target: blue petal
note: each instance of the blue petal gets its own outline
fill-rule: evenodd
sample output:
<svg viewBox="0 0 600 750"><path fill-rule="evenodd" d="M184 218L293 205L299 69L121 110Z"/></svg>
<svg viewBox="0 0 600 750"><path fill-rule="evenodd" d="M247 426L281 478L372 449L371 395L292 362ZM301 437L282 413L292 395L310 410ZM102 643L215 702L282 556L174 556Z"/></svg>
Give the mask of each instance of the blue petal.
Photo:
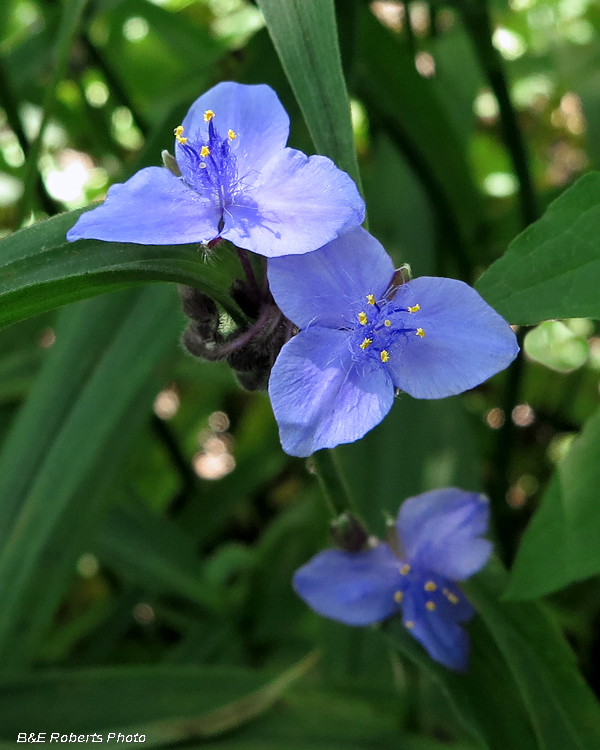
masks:
<svg viewBox="0 0 600 750"><path fill-rule="evenodd" d="M410 317L410 322L424 330L426 336L407 335L405 343L388 364L392 370L395 385L416 398L441 398L460 393L474 387L508 366L516 356L519 349L515 335L506 321L491 308L474 289L460 281L442 278L421 277L401 287L395 301L400 301L407 306L420 305L420 310Z"/></svg>
<svg viewBox="0 0 600 750"><path fill-rule="evenodd" d="M318 249L344 232L359 226L364 219L365 211L364 203L352 179L329 159L322 156L307 157L301 152L289 148L276 154L262 170L260 177L239 196L233 204L226 207L224 218L225 226L222 236L238 246L269 257L307 253Z"/></svg>
<svg viewBox="0 0 600 750"><path fill-rule="evenodd" d="M222 82L212 88L197 99L191 107L182 124L184 128L183 135L195 139L199 137L206 142L208 135L208 124L204 120L204 112L211 109L215 114L213 122L216 130L222 138L226 138L230 128L237 135L231 145L237 159L239 178L246 178L254 170L259 170L277 153L285 148L289 132L289 118L273 89L264 84L248 85L231 82Z"/></svg>
<svg viewBox="0 0 600 750"><path fill-rule="evenodd" d="M303 255L271 259L268 263L268 276L271 291L278 305L287 317L302 329L314 324L334 328L356 325L356 313L365 307L367 293L380 298L386 290L394 273L393 263L379 242L362 228L358 227L334 240L316 252Z"/></svg>
<svg viewBox="0 0 600 750"><path fill-rule="evenodd" d="M401 505L397 520L397 528L403 554L411 565L425 571L432 571L452 580L464 580L478 571L485 565L493 548L489 541L480 538L487 530L489 519L489 504L484 496L454 488L430 491L408 499Z"/></svg>
<svg viewBox="0 0 600 750"><path fill-rule="evenodd" d="M109 190L105 202L97 208L83 214L67 234L67 240L89 239L157 245L196 243L210 240L217 236L220 212L208 203L165 168L149 167L138 172L125 183L113 185Z"/></svg>
<svg viewBox="0 0 600 750"><path fill-rule="evenodd" d="M386 544L380 544L374 549L353 553L336 550L327 550L318 554L296 572L293 581L294 590L312 609L324 616L350 625L363 626L382 621L398 610L394 598L398 580L398 561Z"/></svg>
<svg viewBox="0 0 600 750"><path fill-rule="evenodd" d="M383 419L391 407L395 395L391 381L382 368L358 370L353 364L348 344L348 332L315 327L300 333L284 345L270 375L269 394L279 428L282 447L288 454L305 457L322 448L330 448L359 439Z"/></svg>
<svg viewBox="0 0 600 750"><path fill-rule="evenodd" d="M402 606L403 612L403 621L408 630L423 646L434 660L452 670L462 672L466 671L470 647L468 635L456 622L446 619L437 611L430 612L424 607L424 603L419 598L405 595Z"/></svg>

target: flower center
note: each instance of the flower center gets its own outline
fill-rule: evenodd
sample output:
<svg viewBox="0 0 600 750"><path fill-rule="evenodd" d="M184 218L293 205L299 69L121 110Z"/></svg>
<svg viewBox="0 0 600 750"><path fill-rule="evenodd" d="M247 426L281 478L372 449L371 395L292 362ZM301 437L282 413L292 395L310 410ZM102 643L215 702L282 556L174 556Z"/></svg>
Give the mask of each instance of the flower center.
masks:
<svg viewBox="0 0 600 750"><path fill-rule="evenodd" d="M188 185L205 197L209 198L219 205L222 209L231 204L235 195L239 190L240 181L238 177L237 160L231 146L238 136L232 129L228 130L226 137L221 137L214 126L215 113L208 109L204 114L204 119L208 124L208 138L205 140L198 136L184 136L184 128L180 124L174 132L178 147L177 151L178 163L184 179Z"/></svg>
<svg viewBox="0 0 600 750"><path fill-rule="evenodd" d="M448 609L448 604L452 605L450 610L459 604L461 600L458 590L453 583L441 577L426 571L413 569L410 565L399 560L397 585L393 595L394 602L401 608L409 602L410 609L419 617L423 616L426 612L432 613L436 611L446 617L455 618ZM415 625L413 621L404 621L405 626L410 629Z"/></svg>
<svg viewBox="0 0 600 750"><path fill-rule="evenodd" d="M396 349L404 344L410 336L425 337L425 330L418 325L418 314L421 309L419 303L412 306L403 306L400 301L385 296L378 302L373 294L366 295L364 308L356 314L352 344L352 349L356 359L370 359L380 364L388 362Z"/></svg>

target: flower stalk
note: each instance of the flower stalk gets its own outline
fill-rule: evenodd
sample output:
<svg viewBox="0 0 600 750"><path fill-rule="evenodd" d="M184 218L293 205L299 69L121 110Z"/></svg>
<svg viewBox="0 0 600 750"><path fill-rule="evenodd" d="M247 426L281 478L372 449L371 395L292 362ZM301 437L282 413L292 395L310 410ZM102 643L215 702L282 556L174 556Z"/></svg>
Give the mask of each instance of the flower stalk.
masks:
<svg viewBox="0 0 600 750"><path fill-rule="evenodd" d="M333 518L336 518L345 513L354 510L354 504L337 459L334 449L323 449L312 454L312 460L323 495Z"/></svg>

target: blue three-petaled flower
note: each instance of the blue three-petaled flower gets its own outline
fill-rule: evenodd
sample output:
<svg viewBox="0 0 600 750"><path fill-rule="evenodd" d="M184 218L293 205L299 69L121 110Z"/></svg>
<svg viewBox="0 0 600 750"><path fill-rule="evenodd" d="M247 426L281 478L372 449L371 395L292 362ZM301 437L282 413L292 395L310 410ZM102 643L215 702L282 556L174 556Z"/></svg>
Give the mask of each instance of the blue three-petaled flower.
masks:
<svg viewBox="0 0 600 750"><path fill-rule="evenodd" d="M162 167L149 167L141 170L125 183L111 186L104 204L82 215L67 235L68 240L88 239L156 245L210 242L221 237L242 248L270 257L314 251L342 233L360 225L364 218L364 203L352 179L329 159L318 155L308 157L299 151L286 147L289 131L289 118L273 90L265 85L245 85L224 81L202 95L191 107L182 124L175 129L175 157L181 177Z"/></svg>
<svg viewBox="0 0 600 750"><path fill-rule="evenodd" d="M455 395L475 386L511 364L519 349L513 330L471 287L460 281L444 278L422 277L395 287L393 263L378 241L360 227L345 234L312 254L270 259L268 273L271 291L282 312L302 330L282 348L270 376L269 393L284 450L292 455L307 456L317 450L357 440L379 423L391 408L396 388L416 398L435 399Z"/></svg>
<svg viewBox="0 0 600 750"><path fill-rule="evenodd" d="M469 638L459 623L467 621L474 613L474 609L456 585L480 570L486 563L492 551L492 543L480 537L487 532L489 509L486 497L454 488L429 491L408 499L401 505L396 522L394 549L383 541L367 551L351 552L330 549L320 552L294 574L294 587L299 596L314 610L324 616L350 625L361 626L377 623L396 614L401 614L404 626L425 648L432 658L453 670L462 671L466 670L469 651Z"/></svg>

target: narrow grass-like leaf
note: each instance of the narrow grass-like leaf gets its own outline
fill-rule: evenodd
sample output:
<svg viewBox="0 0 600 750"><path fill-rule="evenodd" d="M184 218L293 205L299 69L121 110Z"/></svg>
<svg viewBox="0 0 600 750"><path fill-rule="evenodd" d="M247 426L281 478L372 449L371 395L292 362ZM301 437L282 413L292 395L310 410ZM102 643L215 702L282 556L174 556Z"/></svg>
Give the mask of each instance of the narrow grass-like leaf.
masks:
<svg viewBox="0 0 600 750"><path fill-rule="evenodd" d="M106 736L109 732L146 735L145 746L158 746L172 742L214 736L239 726L269 709L280 696L315 664L319 654L313 653L272 680L265 672L218 666L182 667L159 665L152 666L60 671L14 678L0 682L0 698L3 708L0 724L0 738L13 741L23 725L31 732L49 731L58 727L61 734L101 732Z"/></svg>
<svg viewBox="0 0 600 750"><path fill-rule="evenodd" d="M465 743L450 743L412 734L399 733L396 719L381 712L375 712L371 703L345 691L323 690L314 685L307 688L303 684L286 694L284 703L252 722L223 737L193 746L214 750L328 750L478 750L474 745Z"/></svg>
<svg viewBox="0 0 600 750"><path fill-rule="evenodd" d="M411 636L398 618L394 618L383 625L383 632L393 646L427 673L437 684L453 708L460 723L478 747L493 750L540 750L524 707L518 696L516 684L488 630L480 619L476 619L469 627L472 643L468 672L464 675L453 672L431 660L419 643ZM505 720L510 715L510 721Z"/></svg>
<svg viewBox="0 0 600 750"><path fill-rule="evenodd" d="M499 602L499 598L505 587L507 576L495 560L486 571L465 584L464 588L489 629L515 680L537 736L539 747L545 750L594 750L600 746L600 706L578 670L574 656L557 627L543 607L536 603Z"/></svg>
<svg viewBox="0 0 600 750"><path fill-rule="evenodd" d="M193 286L207 293L223 306L233 317L241 321L245 318L228 294L232 281L241 274L237 259L224 245L204 258L200 245L147 246L130 243L114 243L95 240L82 240L72 243L66 241L65 234L83 210L79 210L57 216L24 229L0 241L0 327L77 300L151 281L172 281Z"/></svg>
<svg viewBox="0 0 600 750"><path fill-rule="evenodd" d="M456 256L467 279L470 248L481 219L481 201L472 179L462 136L455 130L455 120L446 107L445 101L440 97L438 84L419 75L414 65L414 51L407 41L383 27L366 6L361 9L358 40L359 52L356 70L356 86L358 95L367 107L371 117L373 130L381 129L389 136L406 157L425 190L436 215L442 239Z"/></svg>
<svg viewBox="0 0 600 750"><path fill-rule="evenodd" d="M331 158L360 185L360 180L354 144L348 95L342 69L334 5L333 0L258 0L274 44L303 114L313 141L318 152Z"/></svg>
<svg viewBox="0 0 600 750"><path fill-rule="evenodd" d="M64 543L75 528L82 537L81 521L89 510L79 493L92 478L101 479L103 456L110 470L119 458L105 451L115 438L115 430L124 427L122 420L168 349L175 344L180 323L172 289L158 285L112 302L122 318L114 329L100 315L110 311L111 300L95 300L81 307L73 319L65 312L66 324L58 327L58 341L64 336L65 341L50 357L23 412L19 417L0 455L3 507L2 529L4 540L0 560L0 597L3 603L3 615L0 619L0 662L7 668L32 655L22 653L29 638L23 634L45 574L53 574L52 564L61 559ZM60 391L64 383L67 394L65 398ZM15 641L23 645L15 649Z"/></svg>
<svg viewBox="0 0 600 750"><path fill-rule="evenodd" d="M223 601L218 588L202 580L202 567L196 551L196 540L172 522L150 511L143 504L131 502L129 506L112 508L105 521L95 533L91 548L101 562L121 574L127 580L131 580L152 591L165 592L186 598L214 612L222 610Z"/></svg>

